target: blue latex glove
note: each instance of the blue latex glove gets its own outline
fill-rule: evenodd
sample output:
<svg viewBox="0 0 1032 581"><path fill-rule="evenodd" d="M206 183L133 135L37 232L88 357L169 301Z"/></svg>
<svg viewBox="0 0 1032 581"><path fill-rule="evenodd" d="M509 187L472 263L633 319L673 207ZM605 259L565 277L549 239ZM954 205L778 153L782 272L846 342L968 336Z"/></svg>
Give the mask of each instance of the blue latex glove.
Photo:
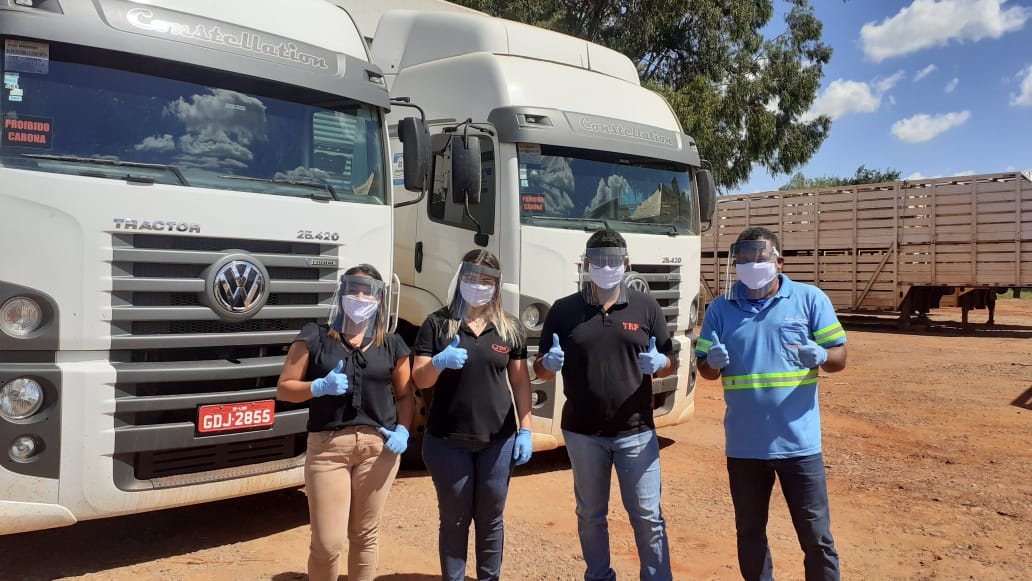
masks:
<svg viewBox="0 0 1032 581"><path fill-rule="evenodd" d="M656 339L653 335L650 339L648 350L638 354L638 362L642 375L653 375L667 366L668 360L666 356L659 352L656 347Z"/></svg>
<svg viewBox="0 0 1032 581"><path fill-rule="evenodd" d="M524 428L520 428L516 437L513 452L513 458L517 466L526 463L532 457L532 434L531 430Z"/></svg>
<svg viewBox="0 0 1032 581"><path fill-rule="evenodd" d="M392 452L398 455L403 454L407 448L409 437L409 433L406 427L398 424L393 432L384 427L380 427L379 430L386 438L385 446Z"/></svg>
<svg viewBox="0 0 1032 581"><path fill-rule="evenodd" d="M437 370L442 371L447 368L454 369L461 369L467 360L468 354L466 349L458 347L459 343L459 337L457 334L451 343L443 350L432 357L432 363Z"/></svg>
<svg viewBox="0 0 1032 581"><path fill-rule="evenodd" d="M555 373L559 372L563 366L565 355L559 344L559 339L557 333L553 333L553 344L549 350L542 358L541 363L544 368Z"/></svg>
<svg viewBox="0 0 1032 581"><path fill-rule="evenodd" d="M707 365L711 368L719 370L727 366L730 361L729 355L725 345L719 342L719 339L715 331L711 332L710 339L712 343L709 348L706 360Z"/></svg>
<svg viewBox="0 0 1032 581"><path fill-rule="evenodd" d="M319 397L329 395L344 395L348 389L348 379L345 373L341 373L344 363L341 359L334 369L327 373L326 377L313 380L310 387L313 397Z"/></svg>
<svg viewBox="0 0 1032 581"><path fill-rule="evenodd" d="M823 364L827 361L828 355L826 349L818 345L813 341L804 333L801 336L801 341L797 352L800 363L807 368L816 368Z"/></svg>

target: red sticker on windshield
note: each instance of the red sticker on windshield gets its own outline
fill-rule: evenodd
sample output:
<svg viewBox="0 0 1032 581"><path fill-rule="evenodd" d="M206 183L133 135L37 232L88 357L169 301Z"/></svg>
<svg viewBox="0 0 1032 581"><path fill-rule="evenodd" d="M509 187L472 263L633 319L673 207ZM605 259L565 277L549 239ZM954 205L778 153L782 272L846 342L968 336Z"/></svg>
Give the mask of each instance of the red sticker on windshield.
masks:
<svg viewBox="0 0 1032 581"><path fill-rule="evenodd" d="M3 119L3 133L2 142L4 147L26 147L48 149L52 148L52 122L51 118L34 117L19 115L9 115Z"/></svg>

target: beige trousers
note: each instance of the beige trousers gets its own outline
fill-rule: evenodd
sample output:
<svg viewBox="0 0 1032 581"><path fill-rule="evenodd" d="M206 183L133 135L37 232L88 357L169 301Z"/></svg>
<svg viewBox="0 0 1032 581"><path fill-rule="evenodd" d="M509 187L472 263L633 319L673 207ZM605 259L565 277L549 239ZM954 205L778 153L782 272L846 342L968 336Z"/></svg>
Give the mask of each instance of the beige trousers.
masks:
<svg viewBox="0 0 1032 581"><path fill-rule="evenodd" d="M305 472L306 490L310 512L311 540L308 564L309 578L313 581L338 580L339 561L345 538L348 542L348 581L372 581L376 573L378 554L378 534L381 515L399 466L400 457L385 448L383 438L375 427L348 427L338 431L309 433Z"/></svg>

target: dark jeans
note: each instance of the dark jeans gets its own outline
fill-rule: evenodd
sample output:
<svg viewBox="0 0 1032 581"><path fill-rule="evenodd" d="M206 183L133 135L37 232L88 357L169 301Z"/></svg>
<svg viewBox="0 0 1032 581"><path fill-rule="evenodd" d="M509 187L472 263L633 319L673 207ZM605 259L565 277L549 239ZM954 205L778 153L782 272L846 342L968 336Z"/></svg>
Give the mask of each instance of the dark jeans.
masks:
<svg viewBox="0 0 1032 581"><path fill-rule="evenodd" d="M823 457L819 454L794 458L770 460L727 458L730 489L735 511L739 566L745 581L773 581L773 567L766 532L770 499L775 477L779 480L804 556L805 580L810 581L837 581L839 577L839 561L830 530L829 506Z"/></svg>
<svg viewBox="0 0 1032 581"><path fill-rule="evenodd" d="M513 458L514 436L494 443L479 445L455 443L424 433L422 453L424 462L430 473L437 493L440 519L439 532L439 552L443 579L447 581L461 581L465 579L466 560L470 522L474 523L477 580L499 580L503 553L504 537L503 512L514 462Z"/></svg>

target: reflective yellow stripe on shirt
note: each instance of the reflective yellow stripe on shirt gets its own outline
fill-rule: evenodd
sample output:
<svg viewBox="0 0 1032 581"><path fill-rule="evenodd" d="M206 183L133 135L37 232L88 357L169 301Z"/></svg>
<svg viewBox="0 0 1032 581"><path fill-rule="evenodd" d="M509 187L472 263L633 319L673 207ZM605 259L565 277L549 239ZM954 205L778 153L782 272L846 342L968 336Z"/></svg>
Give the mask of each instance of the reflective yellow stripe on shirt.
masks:
<svg viewBox="0 0 1032 581"><path fill-rule="evenodd" d="M819 330L814 333L814 339L817 344L822 345L845 336L842 326L839 322Z"/></svg>
<svg viewBox="0 0 1032 581"><path fill-rule="evenodd" d="M818 373L816 369L808 369L795 371L775 373L741 375L737 376L726 376L722 377L723 389L728 390L793 387L817 383Z"/></svg>

